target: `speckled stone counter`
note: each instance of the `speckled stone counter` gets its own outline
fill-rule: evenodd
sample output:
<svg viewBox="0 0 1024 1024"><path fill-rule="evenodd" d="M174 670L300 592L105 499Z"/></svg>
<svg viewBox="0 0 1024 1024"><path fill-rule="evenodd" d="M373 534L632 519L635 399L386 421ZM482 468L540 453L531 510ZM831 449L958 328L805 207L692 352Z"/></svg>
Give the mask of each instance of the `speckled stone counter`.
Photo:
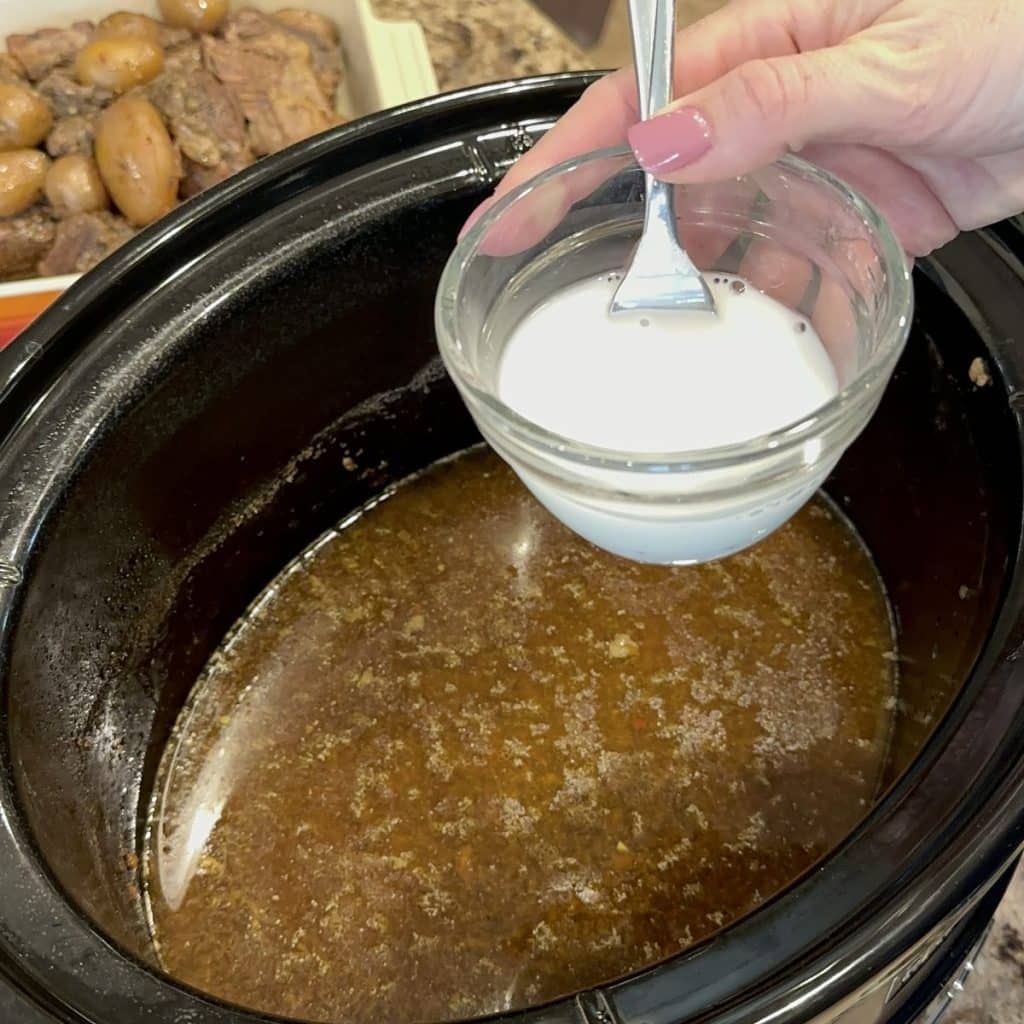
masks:
<svg viewBox="0 0 1024 1024"><path fill-rule="evenodd" d="M375 8L382 17L419 19L424 29L442 90L526 75L613 66L628 58L628 31L623 0L614 0L609 22L599 46L585 54L525 0L374 0ZM1019 872L997 913L993 927L964 992L958 995L942 1024L1024 1024L1024 873ZM680 23L686 23L718 6L721 0L679 0Z"/></svg>
<svg viewBox="0 0 1024 1024"><path fill-rule="evenodd" d="M1024 1024L1024 872L1019 870L995 916L991 933L975 963L975 969L962 992L954 998L950 1011L943 1019L943 1024Z"/></svg>
<svg viewBox="0 0 1024 1024"><path fill-rule="evenodd" d="M524 0L375 0L374 8L381 17L419 19L426 35L440 88L445 91L507 78L588 68L590 64L581 50L575 46L546 18Z"/></svg>

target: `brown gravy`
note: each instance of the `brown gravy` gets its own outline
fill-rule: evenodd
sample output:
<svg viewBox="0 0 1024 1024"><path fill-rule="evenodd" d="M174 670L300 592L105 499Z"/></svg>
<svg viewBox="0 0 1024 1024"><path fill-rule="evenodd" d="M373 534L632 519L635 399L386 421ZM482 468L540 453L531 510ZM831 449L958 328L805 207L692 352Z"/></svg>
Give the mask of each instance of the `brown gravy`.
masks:
<svg viewBox="0 0 1024 1024"><path fill-rule="evenodd" d="M723 562L689 569L630 565L585 544L548 516L491 453L476 451L434 467L317 545L280 577L218 651L182 713L161 767L147 859L152 924L161 961L171 974L222 999L269 1012L331 1022L401 1022L459 1017L536 1003L665 958L749 911L821 857L853 828L877 793L895 702L893 638L886 599L870 559L849 525L819 498L761 546Z"/></svg>

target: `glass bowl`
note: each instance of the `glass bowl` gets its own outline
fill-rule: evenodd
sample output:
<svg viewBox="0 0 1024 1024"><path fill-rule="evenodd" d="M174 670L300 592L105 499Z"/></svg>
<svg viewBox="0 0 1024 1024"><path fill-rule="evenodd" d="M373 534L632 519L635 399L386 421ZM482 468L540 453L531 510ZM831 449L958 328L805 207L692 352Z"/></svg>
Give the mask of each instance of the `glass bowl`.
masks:
<svg viewBox="0 0 1024 1024"><path fill-rule="evenodd" d="M783 524L810 498L873 415L907 338L913 305L910 265L888 225L868 202L828 173L792 156L744 177L710 184L675 187L674 206L682 242L700 269L739 275L813 324L834 366L839 393L804 419L750 440L702 450L642 453L594 447L556 434L522 417L498 397L498 375L503 349L517 322L556 291L595 275L623 270L640 234L645 177L626 148L587 154L551 169L507 195L480 218L455 247L440 280L434 313L441 357L482 434L549 511L586 539L612 552L643 563L690 564L727 556L752 544ZM565 401L571 402L581 380L565 379Z"/></svg>

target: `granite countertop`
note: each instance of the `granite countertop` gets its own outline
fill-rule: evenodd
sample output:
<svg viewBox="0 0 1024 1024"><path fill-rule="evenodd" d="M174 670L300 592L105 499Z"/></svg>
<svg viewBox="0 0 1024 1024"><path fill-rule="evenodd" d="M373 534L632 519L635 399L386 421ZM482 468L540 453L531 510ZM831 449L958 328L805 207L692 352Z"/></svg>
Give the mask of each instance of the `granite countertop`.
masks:
<svg viewBox="0 0 1024 1024"><path fill-rule="evenodd" d="M586 54L525 0L374 0L375 9L383 17L416 19L423 25L442 91L485 82L528 75L611 66L624 62L628 55L628 32L625 21L625 4L616 0L603 38L593 50ZM1024 1024L1024 872L1019 871L996 915L993 926L964 991L955 1000L942 1024ZM721 0L678 0L680 23L684 23L720 5Z"/></svg>
<svg viewBox="0 0 1024 1024"><path fill-rule="evenodd" d="M950 1011L943 1019L943 1024L1022 1024L1024 1020L1024 871L1019 869L995 916L991 932L975 962L975 969L962 992L954 998ZM921 1024L932 1024L926 1020Z"/></svg>
<svg viewBox="0 0 1024 1024"><path fill-rule="evenodd" d="M385 18L418 20L424 29L440 88L444 91L509 78L589 68L590 64L582 51L571 43L550 21L524 0L374 0L373 6L378 15Z"/></svg>

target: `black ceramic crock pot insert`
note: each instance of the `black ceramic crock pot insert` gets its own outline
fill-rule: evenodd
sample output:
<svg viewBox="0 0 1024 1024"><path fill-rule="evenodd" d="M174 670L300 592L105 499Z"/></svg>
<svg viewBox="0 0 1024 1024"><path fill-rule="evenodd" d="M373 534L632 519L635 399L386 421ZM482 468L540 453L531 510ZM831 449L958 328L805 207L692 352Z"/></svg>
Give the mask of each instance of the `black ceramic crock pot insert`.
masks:
<svg viewBox="0 0 1024 1024"><path fill-rule="evenodd" d="M210 650L261 587L306 543L385 486L477 437L437 361L431 324L434 287L459 225L508 165L575 97L588 78L572 75L480 88L366 119L291 149L188 204L119 252L76 286L0 356L0 870L0 1012L17 1024L54 1020L108 1024L223 1024L262 1020L171 983L150 967L130 856L139 847L140 810L170 724ZM839 850L758 911L684 954L641 974L507 1020L607 1024L807 1020L852 998L878 1022L909 1013L946 975L987 914L1024 835L1021 788L1024 693L1016 666L1020 631L1021 430L1024 366L1015 338L1024 308L1024 232L1008 224L961 239L918 268L915 331L879 414L829 483L877 555L900 621L905 701L887 796ZM986 359L993 381L977 388L967 371L976 356ZM344 473L340 460L358 450L366 475Z"/></svg>

